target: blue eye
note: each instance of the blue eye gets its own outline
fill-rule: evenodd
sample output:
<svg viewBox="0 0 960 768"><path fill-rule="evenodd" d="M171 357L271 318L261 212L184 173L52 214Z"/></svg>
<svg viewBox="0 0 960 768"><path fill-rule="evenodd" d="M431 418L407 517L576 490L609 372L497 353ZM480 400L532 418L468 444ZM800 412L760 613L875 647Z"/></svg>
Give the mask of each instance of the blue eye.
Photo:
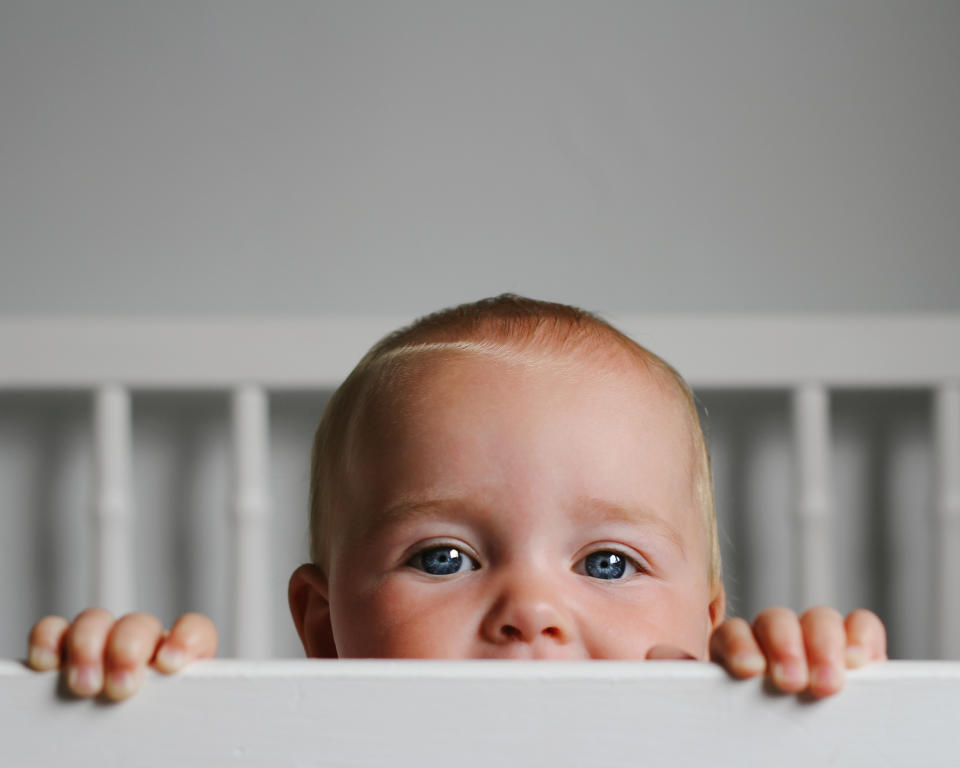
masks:
<svg viewBox="0 0 960 768"><path fill-rule="evenodd" d="M475 570L480 567L473 558L452 545L438 545L423 550L414 555L408 564L431 575L449 575L466 571Z"/></svg>
<svg viewBox="0 0 960 768"><path fill-rule="evenodd" d="M637 572L638 568L631 560L621 553L609 550L599 550L588 555L576 565L574 570L594 578L606 580L618 580Z"/></svg>

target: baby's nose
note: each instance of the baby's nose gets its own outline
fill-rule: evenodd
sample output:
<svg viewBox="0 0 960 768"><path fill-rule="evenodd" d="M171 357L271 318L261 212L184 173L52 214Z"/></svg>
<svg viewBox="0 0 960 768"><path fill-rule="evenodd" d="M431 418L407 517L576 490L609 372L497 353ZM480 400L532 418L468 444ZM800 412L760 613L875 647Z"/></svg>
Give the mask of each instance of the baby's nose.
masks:
<svg viewBox="0 0 960 768"><path fill-rule="evenodd" d="M504 591L485 618L483 631L488 641L500 644L519 642L529 643L542 642L565 645L571 642L574 632L573 622L564 608L561 596L554 590L526 586L522 588L511 588Z"/></svg>

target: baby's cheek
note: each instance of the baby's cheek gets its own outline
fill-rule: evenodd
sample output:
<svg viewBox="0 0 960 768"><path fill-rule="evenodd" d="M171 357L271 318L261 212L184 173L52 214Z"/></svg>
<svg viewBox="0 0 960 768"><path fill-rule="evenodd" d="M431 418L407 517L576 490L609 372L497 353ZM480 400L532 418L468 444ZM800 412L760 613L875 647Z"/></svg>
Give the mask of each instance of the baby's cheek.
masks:
<svg viewBox="0 0 960 768"><path fill-rule="evenodd" d="M664 636L660 643L678 648L700 660L706 660L710 634L709 607L705 599L690 599L686 594L680 599L667 605L663 617Z"/></svg>
<svg viewBox="0 0 960 768"><path fill-rule="evenodd" d="M705 658L708 636L705 631L707 623L699 617L706 614L706 609L701 609L678 590L659 585L637 596L627 604L618 599L606 603L599 614L594 611L592 619L588 619L585 637L588 652L592 658L634 660L645 659L654 646L671 646L698 658Z"/></svg>
<svg viewBox="0 0 960 768"><path fill-rule="evenodd" d="M465 633L466 628L459 601L447 594L450 590L444 585L429 583L403 575L388 577L366 595L358 597L347 610L348 621L344 626L345 639L350 638L350 647L363 651L352 655L375 658L464 658L468 654Z"/></svg>

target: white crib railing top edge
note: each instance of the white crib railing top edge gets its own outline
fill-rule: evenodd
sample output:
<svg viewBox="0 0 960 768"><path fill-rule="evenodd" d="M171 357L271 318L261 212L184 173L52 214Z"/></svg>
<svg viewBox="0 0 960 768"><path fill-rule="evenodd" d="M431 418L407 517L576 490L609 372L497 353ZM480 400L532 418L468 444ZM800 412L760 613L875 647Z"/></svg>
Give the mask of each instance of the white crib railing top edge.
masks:
<svg viewBox="0 0 960 768"><path fill-rule="evenodd" d="M715 665L677 662L586 662L287 661L253 662L210 661L197 664L177 676L152 675L135 699L113 706L61 698L56 675L31 673L15 662L0 662L0 721L6 727L0 745L0 762L6 765L194 765L420 765L431 755L455 759L457 766L528 765L634 764L639 761L679 765L727 764L826 765L955 765L957 727L960 723L960 663L893 662L850 672L844 692L819 702L769 692L761 680L735 681Z"/></svg>
<svg viewBox="0 0 960 768"><path fill-rule="evenodd" d="M408 321L409 317L367 316L173 318L141 317L8 317L0 319L0 388L89 388L109 381L136 388L228 388L247 381L273 389L311 389L336 387L375 340ZM841 387L927 387L960 380L960 313L923 314L697 315L626 315L611 318L618 327L671 362L695 388L780 388L810 381Z"/></svg>
<svg viewBox="0 0 960 768"><path fill-rule="evenodd" d="M390 659L272 659L264 660L213 659L194 662L176 676L213 680L229 678L252 679L256 678L350 680L502 680L537 682L545 680L650 681L678 680L711 682L730 679L728 674L717 664L667 661L590 660L572 661ZM960 661L922 660L894 660L847 671L848 680L854 683L933 679L960 683ZM0 682L16 678L36 679L51 674L31 671L22 660L0 659ZM164 679L168 676L151 672L152 679ZM735 686L741 681L731 681Z"/></svg>

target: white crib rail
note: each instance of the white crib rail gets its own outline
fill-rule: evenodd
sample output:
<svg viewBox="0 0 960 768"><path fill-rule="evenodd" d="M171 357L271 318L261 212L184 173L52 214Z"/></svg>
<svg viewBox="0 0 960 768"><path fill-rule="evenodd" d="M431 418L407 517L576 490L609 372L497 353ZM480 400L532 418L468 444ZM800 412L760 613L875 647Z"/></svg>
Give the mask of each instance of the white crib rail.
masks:
<svg viewBox="0 0 960 768"><path fill-rule="evenodd" d="M132 610L135 606L133 593L134 571L132 560L131 457L132 448L130 395L126 389L117 385L103 385L96 390L94 402L94 436L97 472L95 511L97 552L93 562L98 563L95 604L104 606L118 615Z"/></svg>
<svg viewBox="0 0 960 768"><path fill-rule="evenodd" d="M119 705L59 699L55 675L31 673L11 662L0 662L0 764L14 766L94 765L133 766L421 766L441 759L463 768L496 766L667 765L888 766L956 766L960 708L960 663L892 662L849 673L845 691L830 699L813 702L767 692L762 681L733 681L716 666L689 662L459 662L378 661L212 662L199 663L173 678L151 677L137 698Z"/></svg>
<svg viewBox="0 0 960 768"><path fill-rule="evenodd" d="M269 656L266 580L269 527L268 452L268 390L330 388L340 382L371 343L409 318L352 317L304 319L60 319L14 318L0 321L0 389L79 388L94 390L99 481L95 506L99 546L96 600L121 610L132 605L133 581L130 563L130 437L129 390L134 389L219 389L233 393L236 540L235 625L240 656ZM830 390L842 387L921 387L935 392L934 427L938 469L936 517L939 656L960 659L960 444L960 315L912 315L890 316L839 315L835 316L636 316L613 319L623 330L673 363L694 387L792 390L796 455L796 514L801 605L832 601L835 592L829 558L833 509L830 478Z"/></svg>
<svg viewBox="0 0 960 768"><path fill-rule="evenodd" d="M936 585L939 591L938 632L939 651L942 658L960 658L960 385L955 381L937 388L935 397L934 418L938 485L935 533L938 544Z"/></svg>
<svg viewBox="0 0 960 768"><path fill-rule="evenodd" d="M270 623L264 619L269 615L269 513L268 468L269 436L267 395L261 387L248 385L238 388L233 394L232 422L233 426L236 540L234 564L234 603L236 654L242 658L265 658L270 656Z"/></svg>
<svg viewBox="0 0 960 768"><path fill-rule="evenodd" d="M793 429L795 440L796 472L796 520L798 531L799 561L804 564L800 584L800 601L802 605L834 604L830 519L832 508L829 474L830 456L830 434L829 395L823 384L806 384L800 386L793 392Z"/></svg>

